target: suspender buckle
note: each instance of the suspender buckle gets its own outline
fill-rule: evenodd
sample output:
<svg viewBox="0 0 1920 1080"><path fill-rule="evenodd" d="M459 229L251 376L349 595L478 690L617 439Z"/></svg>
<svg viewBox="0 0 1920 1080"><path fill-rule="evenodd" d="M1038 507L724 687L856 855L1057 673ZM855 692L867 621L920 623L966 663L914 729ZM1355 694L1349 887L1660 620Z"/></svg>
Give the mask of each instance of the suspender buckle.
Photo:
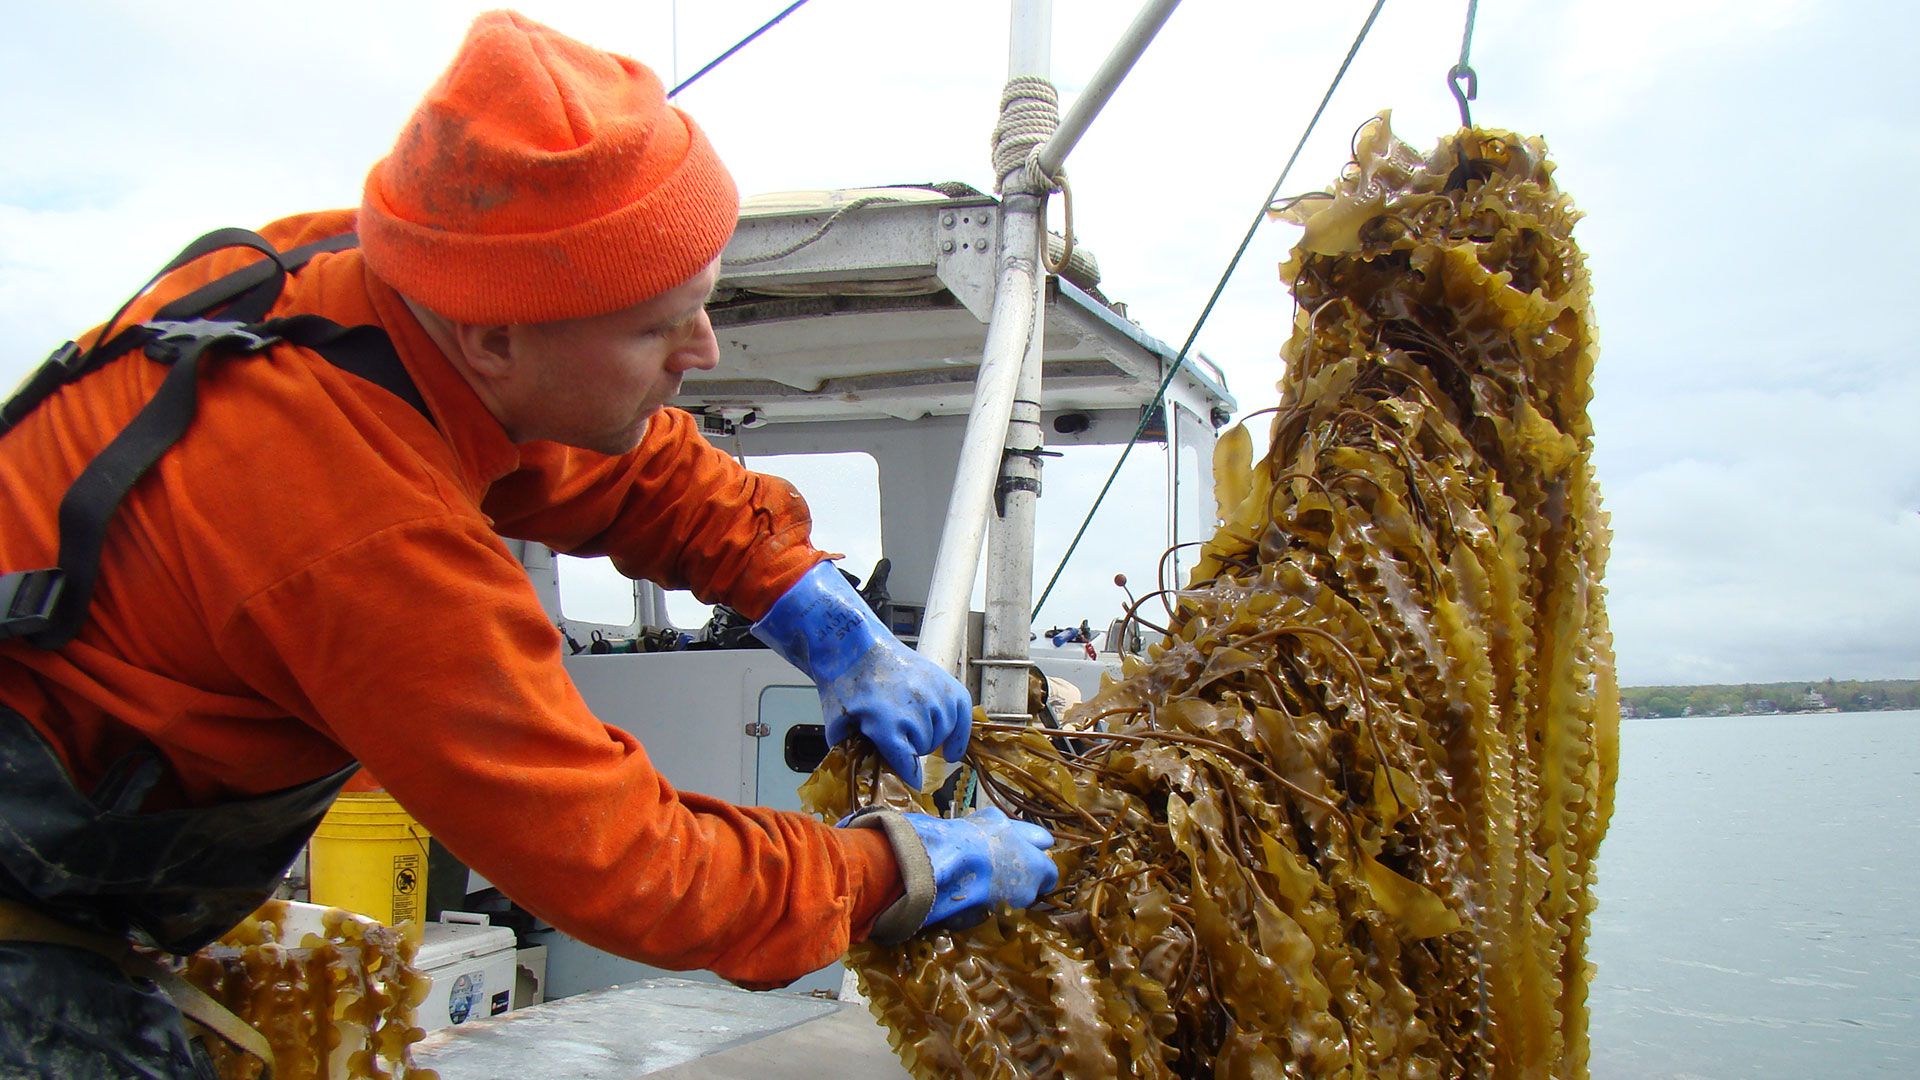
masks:
<svg viewBox="0 0 1920 1080"><path fill-rule="evenodd" d="M0 433L9 430L57 389L80 374L88 358L88 350L83 350L74 341L68 341L52 352L4 405L0 405Z"/></svg>
<svg viewBox="0 0 1920 1080"><path fill-rule="evenodd" d="M0 574L0 641L39 633L49 627L64 591L65 575L59 567Z"/></svg>
<svg viewBox="0 0 1920 1080"><path fill-rule="evenodd" d="M81 349L74 341L68 341L55 350L49 356L45 362L50 365L57 365L64 373L77 374L86 357L86 351Z"/></svg>
<svg viewBox="0 0 1920 1080"><path fill-rule="evenodd" d="M151 358L162 363L172 363L192 353L213 348L244 353L258 352L282 340L278 335L258 332L256 328L246 323L200 319L180 321L153 321L143 325L154 335L145 348Z"/></svg>

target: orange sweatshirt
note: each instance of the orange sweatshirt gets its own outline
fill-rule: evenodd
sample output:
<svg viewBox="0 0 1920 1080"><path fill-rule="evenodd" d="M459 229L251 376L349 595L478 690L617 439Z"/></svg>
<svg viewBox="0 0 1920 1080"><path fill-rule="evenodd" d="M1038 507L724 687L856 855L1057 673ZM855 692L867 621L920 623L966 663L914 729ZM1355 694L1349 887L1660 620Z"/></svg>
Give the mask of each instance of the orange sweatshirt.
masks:
<svg viewBox="0 0 1920 1080"><path fill-rule="evenodd" d="M197 417L183 438L132 491L111 524L89 618L77 638L57 652L0 643L0 701L24 713L53 744L84 791L125 751L151 743L172 768L149 806L212 804L312 780L357 758L453 852L538 916L597 947L669 968L708 968L744 984L779 984L836 959L902 891L892 851L878 830L833 830L807 817L678 792L652 768L641 744L592 716L561 665L562 641L499 535L534 540L575 555L611 554L621 571L729 604L755 618L823 555L810 544L806 503L786 481L746 471L702 439L688 414L669 409L654 418L640 448L617 458L543 442L515 445L390 289L351 251L319 256L289 281L273 315L307 313L384 328L433 413L433 424L396 397L294 346L204 362ZM74 477L154 393L167 369L136 352L56 393L0 442L0 487L10 514L0 537L0 570L51 567L58 557L57 505ZM172 274L131 312L128 326L171 299L259 256L235 249ZM261 231L282 250L352 228L351 212L288 218Z"/></svg>

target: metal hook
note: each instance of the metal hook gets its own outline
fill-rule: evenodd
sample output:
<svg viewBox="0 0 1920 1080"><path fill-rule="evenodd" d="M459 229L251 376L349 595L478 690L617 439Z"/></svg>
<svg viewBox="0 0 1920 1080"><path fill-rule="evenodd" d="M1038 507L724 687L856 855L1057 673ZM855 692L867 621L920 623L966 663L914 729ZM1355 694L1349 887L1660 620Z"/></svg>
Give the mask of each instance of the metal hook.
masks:
<svg viewBox="0 0 1920 1080"><path fill-rule="evenodd" d="M1450 68L1448 74L1449 87L1459 106L1462 127L1472 127L1468 101L1477 99L1477 74L1468 64L1460 63ZM1465 80L1464 92L1461 85L1461 79Z"/></svg>

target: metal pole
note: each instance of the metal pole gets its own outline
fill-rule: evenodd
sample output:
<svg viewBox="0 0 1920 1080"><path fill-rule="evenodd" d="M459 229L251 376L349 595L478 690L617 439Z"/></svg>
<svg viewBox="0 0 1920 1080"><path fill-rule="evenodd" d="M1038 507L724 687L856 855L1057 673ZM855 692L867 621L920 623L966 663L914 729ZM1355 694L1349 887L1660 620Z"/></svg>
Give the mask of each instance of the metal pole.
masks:
<svg viewBox="0 0 1920 1080"><path fill-rule="evenodd" d="M1041 406L1045 276L1040 274L1034 281L1035 329L1021 368L1008 428L1001 474L1005 486L999 496L999 515L990 521L986 589L986 616L982 647L982 703L990 719L1020 722L1028 720L1028 681L1031 662L1031 600L1033 588L1034 550L1041 464L1038 453L1044 446Z"/></svg>
<svg viewBox="0 0 1920 1080"><path fill-rule="evenodd" d="M1150 0L1125 33L1062 120L1056 132L1042 148L1039 155L1039 167L1048 176L1056 174L1071 151L1178 5L1179 0Z"/></svg>
<svg viewBox="0 0 1920 1080"><path fill-rule="evenodd" d="M1008 69L1009 78L1025 75L1047 77L1050 69L1052 15L1052 0L1014 0L1011 6Z"/></svg>
<svg viewBox="0 0 1920 1080"><path fill-rule="evenodd" d="M1032 327L1023 350L1004 440L995 499L996 516L989 519L984 625L981 655L981 703L990 718L1000 720L1027 720L1028 675L1031 664L1031 618L1028 612L1032 592L1036 513L1041 462L1037 452L1044 446L1040 402L1045 323L1044 298L1046 274L1035 273L1023 302L1032 305ZM1017 29L1010 55L1009 76L1050 76L1050 9L1024 34L1030 46L1023 54ZM1044 196L1039 195L1031 245L1020 250L1037 259L1045 241ZM1029 197L1010 193L1003 203Z"/></svg>
<svg viewBox="0 0 1920 1080"><path fill-rule="evenodd" d="M1001 269L981 368L962 446L960 461L936 560L918 650L958 676L962 673L966 617L997 478L1019 376L1030 341L1036 336L1037 250L1040 200L1030 194L1005 198L1001 208L1002 232Z"/></svg>
<svg viewBox="0 0 1920 1080"><path fill-rule="evenodd" d="M1040 339L1039 290L1044 277L1039 268L1039 247L1043 231L1044 201L1036 194L1012 193L1003 198L1000 210L1000 269L982 359L944 529L936 558L918 650L959 677L963 674L967 614L1008 437L1008 428L1026 359ZM1010 76L1047 74L1046 48L1050 40L1051 0L1015 0L1011 7L1009 60ZM1028 620L1017 619L1024 641Z"/></svg>
<svg viewBox="0 0 1920 1080"><path fill-rule="evenodd" d="M1040 359L1044 320L1039 298L1046 278L1037 269L1039 246L1044 236L1044 200L1035 194L1013 193L1003 198L1001 214L1001 269L973 405L931 585L918 649L959 676L964 662L966 615L998 478L1038 478L1039 461L1020 452L1040 449ZM1005 493L988 587L988 641L984 648L983 702L990 712L1023 712L1029 619L1025 613L1011 614L1011 599L1030 597L1034 493L1013 489ZM1048 175L1055 171L1170 16L1179 0L1152 0L1129 27L1040 154L1041 167ZM1051 0L1014 0L1011 19L1009 76L1048 74Z"/></svg>

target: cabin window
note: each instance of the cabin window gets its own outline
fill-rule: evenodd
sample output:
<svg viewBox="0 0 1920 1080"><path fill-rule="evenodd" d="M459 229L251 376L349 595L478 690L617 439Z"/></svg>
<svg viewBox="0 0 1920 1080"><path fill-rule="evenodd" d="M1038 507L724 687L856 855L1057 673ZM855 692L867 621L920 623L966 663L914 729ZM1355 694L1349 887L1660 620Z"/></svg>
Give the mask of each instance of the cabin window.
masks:
<svg viewBox="0 0 1920 1080"><path fill-rule="evenodd" d="M1168 455L1165 444L1145 442L1134 448L1035 623L1035 632L1087 622L1091 631L1100 632L1122 614L1126 596L1114 584L1115 573L1125 573L1134 596L1142 596L1156 589L1157 561L1168 545L1167 487ZM1035 548L1035 598L1055 569L1120 453L1118 445L1050 445L1063 456L1046 460L1043 475L1044 492L1038 503ZM1158 612L1157 599L1146 610Z"/></svg>
<svg viewBox="0 0 1920 1080"><path fill-rule="evenodd" d="M562 614L569 621L628 627L635 621L633 582L620 574L607 557L581 558L555 553Z"/></svg>
<svg viewBox="0 0 1920 1080"><path fill-rule="evenodd" d="M823 550L847 555L838 565L865 581L881 554L878 466L871 456L862 452L758 455L745 461L752 471L783 477L799 489L811 509L813 544ZM713 609L685 591L667 593L667 610L675 627L692 633L707 624Z"/></svg>

